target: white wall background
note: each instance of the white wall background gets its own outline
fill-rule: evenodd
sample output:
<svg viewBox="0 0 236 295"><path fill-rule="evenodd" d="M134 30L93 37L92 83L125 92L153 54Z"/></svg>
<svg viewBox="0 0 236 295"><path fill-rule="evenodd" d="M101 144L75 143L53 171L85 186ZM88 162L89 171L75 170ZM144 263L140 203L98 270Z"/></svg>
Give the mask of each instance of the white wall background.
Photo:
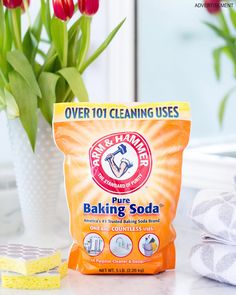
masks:
<svg viewBox="0 0 236 295"><path fill-rule="evenodd" d="M167 1L159 0L138 0L139 6L139 94L142 101L152 100L187 100L191 102L192 108L193 121L192 136L196 138L201 137L218 136L236 133L236 119L235 115L236 105L236 93L229 102L229 106L226 112L226 117L224 128L220 130L217 116L218 106L220 101L230 88L236 85L233 75L232 64L225 58L222 60L223 78L220 83L216 81L213 69L213 61L211 53L214 48L222 44L218 37L203 24L203 20L211 22L215 22L215 17L210 16L205 9L198 9L193 7L196 1L186 0L171 0Z"/></svg>

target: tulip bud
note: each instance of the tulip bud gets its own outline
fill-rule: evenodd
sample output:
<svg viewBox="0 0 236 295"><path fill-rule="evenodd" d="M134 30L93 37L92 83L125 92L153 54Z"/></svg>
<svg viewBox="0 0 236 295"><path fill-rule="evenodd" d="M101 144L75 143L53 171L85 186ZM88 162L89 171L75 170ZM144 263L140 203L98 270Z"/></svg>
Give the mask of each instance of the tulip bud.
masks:
<svg viewBox="0 0 236 295"><path fill-rule="evenodd" d="M26 10L26 6L25 8L26 5L25 6L24 1L22 0L22 2L21 7L24 12ZM27 0L28 6L30 5L30 0Z"/></svg>
<svg viewBox="0 0 236 295"><path fill-rule="evenodd" d="M4 6L10 9L13 9L21 6L22 4L22 0L3 0L3 2Z"/></svg>
<svg viewBox="0 0 236 295"><path fill-rule="evenodd" d="M81 13L86 15L91 16L97 13L97 12L99 8L99 0L78 0L78 6Z"/></svg>
<svg viewBox="0 0 236 295"><path fill-rule="evenodd" d="M53 0L53 5L55 16L60 19L65 21L73 16L74 12L74 4L73 0Z"/></svg>
<svg viewBox="0 0 236 295"><path fill-rule="evenodd" d="M221 5L220 7L221 0L205 0L205 6L207 10L210 14L217 14L221 12Z"/></svg>

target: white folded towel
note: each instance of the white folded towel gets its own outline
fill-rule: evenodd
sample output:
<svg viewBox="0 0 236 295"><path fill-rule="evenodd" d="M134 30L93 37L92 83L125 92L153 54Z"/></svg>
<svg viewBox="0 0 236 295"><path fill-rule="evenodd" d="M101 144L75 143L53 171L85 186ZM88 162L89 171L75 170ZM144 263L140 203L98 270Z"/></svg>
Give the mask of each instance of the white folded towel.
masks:
<svg viewBox="0 0 236 295"><path fill-rule="evenodd" d="M190 254L190 258L191 264L194 270L201 275L208 278L216 280L220 282L227 283L232 285L236 285L236 247L222 244L215 242L208 242L204 243L194 246Z"/></svg>
<svg viewBox="0 0 236 295"><path fill-rule="evenodd" d="M229 245L236 245L236 192L225 192L217 190L204 190L197 194L194 201L191 212L190 211L190 216L194 222L204 233L203 239L209 240L210 238Z"/></svg>

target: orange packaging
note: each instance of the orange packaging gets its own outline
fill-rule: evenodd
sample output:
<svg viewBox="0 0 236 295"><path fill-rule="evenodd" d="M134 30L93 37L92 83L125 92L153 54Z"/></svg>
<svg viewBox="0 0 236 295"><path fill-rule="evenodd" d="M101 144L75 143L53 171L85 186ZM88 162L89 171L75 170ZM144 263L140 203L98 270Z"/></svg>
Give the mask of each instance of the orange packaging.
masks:
<svg viewBox="0 0 236 295"><path fill-rule="evenodd" d="M175 215L180 192L182 165L182 153L188 143L191 125L189 104L182 102L131 104L130 105L85 103L56 104L54 112L54 135L57 146L65 155L64 169L66 190L70 215L70 229L73 240L69 260L69 267L84 274L156 274L166 270L175 268L175 249L174 242L176 234L172 224Z"/></svg>

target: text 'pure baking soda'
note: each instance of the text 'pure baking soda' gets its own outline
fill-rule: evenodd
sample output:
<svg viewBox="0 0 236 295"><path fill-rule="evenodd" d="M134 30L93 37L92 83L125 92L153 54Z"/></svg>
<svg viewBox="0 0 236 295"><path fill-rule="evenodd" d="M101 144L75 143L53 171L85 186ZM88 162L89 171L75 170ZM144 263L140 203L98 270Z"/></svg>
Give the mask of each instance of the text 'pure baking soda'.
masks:
<svg viewBox="0 0 236 295"><path fill-rule="evenodd" d="M82 103L56 104L54 114L54 135L57 146L65 155L64 169L66 189L70 214L70 225L71 233L74 243L71 249L69 260L69 267L85 274L155 274L175 267L175 251L174 242L176 234L172 224L175 214L181 186L182 154L189 140L190 126L190 111L188 103L181 102L165 103L129 104L131 105Z"/></svg>

